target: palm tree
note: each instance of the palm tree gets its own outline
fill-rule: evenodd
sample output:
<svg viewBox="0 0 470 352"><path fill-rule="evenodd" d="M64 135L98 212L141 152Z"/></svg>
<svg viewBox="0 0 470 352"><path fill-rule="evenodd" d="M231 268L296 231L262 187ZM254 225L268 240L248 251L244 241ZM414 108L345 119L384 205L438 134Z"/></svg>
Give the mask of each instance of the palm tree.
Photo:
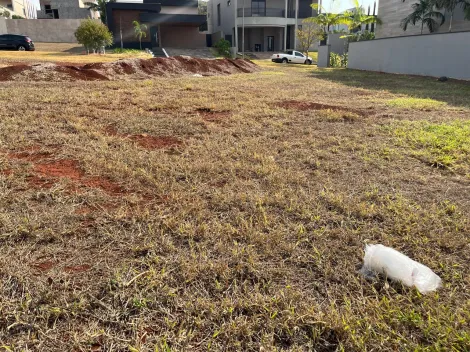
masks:
<svg viewBox="0 0 470 352"><path fill-rule="evenodd" d="M439 9L445 9L446 13L448 12L450 13L449 26L449 32L453 31L452 30L452 27L453 17L455 9L459 6L463 9L465 14L465 18L470 20L470 0L436 0L436 7Z"/></svg>
<svg viewBox="0 0 470 352"><path fill-rule="evenodd" d="M345 24L346 20L344 14L333 13L329 13L325 11L325 9L321 7L317 4L312 4L311 7L318 12L321 9L323 11L316 16L311 18L311 21L321 26L325 34L330 31L330 27L336 25L341 24Z"/></svg>
<svg viewBox="0 0 470 352"><path fill-rule="evenodd" d="M406 31L409 24L416 25L416 23L421 22L421 34L423 34L424 25L426 25L431 33L435 31L439 26L443 24L445 20L445 16L440 12L435 10L435 0L419 0L419 2L412 5L413 12L402 20L400 24L401 28Z"/></svg>
<svg viewBox="0 0 470 352"><path fill-rule="evenodd" d="M360 5L358 0L354 0L355 8L351 11L346 11L344 14L344 20L349 28L350 32L354 32L354 31L362 28L362 25L364 25L376 23L381 24L381 20L375 15L366 15L364 8Z"/></svg>
<svg viewBox="0 0 470 352"><path fill-rule="evenodd" d="M142 38L145 37L146 37L147 25L143 24L141 24L137 21L133 21L134 29L136 37L139 39L140 45L140 50L142 50Z"/></svg>
<svg viewBox="0 0 470 352"><path fill-rule="evenodd" d="M109 2L116 2L116 0L96 0L96 2L85 2L84 4L86 7L87 5L89 10L92 10L100 13L100 17L102 22L107 25L106 8L106 4Z"/></svg>

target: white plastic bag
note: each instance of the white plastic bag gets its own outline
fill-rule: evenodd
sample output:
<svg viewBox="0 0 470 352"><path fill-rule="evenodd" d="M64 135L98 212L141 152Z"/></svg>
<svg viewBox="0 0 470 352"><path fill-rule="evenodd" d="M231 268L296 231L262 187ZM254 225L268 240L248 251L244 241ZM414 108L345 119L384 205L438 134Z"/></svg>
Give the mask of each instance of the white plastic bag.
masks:
<svg viewBox="0 0 470 352"><path fill-rule="evenodd" d="M366 245L365 251L364 262L361 272L365 275L371 272L374 272L386 275L390 279L401 282L405 285L410 287L415 286L421 293L425 293L433 291L437 289L441 286L441 278L437 275L428 267L415 261L403 254L389 247L378 244L379 245Z"/></svg>

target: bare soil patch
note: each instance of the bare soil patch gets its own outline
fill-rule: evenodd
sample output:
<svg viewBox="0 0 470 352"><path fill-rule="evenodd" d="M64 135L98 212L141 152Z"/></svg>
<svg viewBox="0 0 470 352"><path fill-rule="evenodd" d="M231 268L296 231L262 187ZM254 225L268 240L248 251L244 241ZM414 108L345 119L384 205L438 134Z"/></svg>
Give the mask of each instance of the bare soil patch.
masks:
<svg viewBox="0 0 470 352"><path fill-rule="evenodd" d="M109 126L105 128L105 133L111 136L116 136L121 138L128 139L136 143L141 147L148 150L161 149L174 147L182 145L182 141L175 137L171 136L154 136L146 134L125 134L119 133L117 129L113 126Z"/></svg>
<svg viewBox="0 0 470 352"><path fill-rule="evenodd" d="M373 111L368 110L364 109L356 109L340 106L320 103L292 100L287 100L273 104L276 106L287 109L293 109L302 111L309 110L330 110L339 112L352 113L356 114L363 117L369 116L373 114Z"/></svg>
<svg viewBox="0 0 470 352"><path fill-rule="evenodd" d="M27 180L30 185L35 188L50 188L60 178L66 178L74 181L74 185L70 187L70 190L77 191L82 187L97 188L101 189L107 193L113 195L120 195L124 192L120 186L108 178L96 176L87 176L81 168L78 161L73 159L54 159L54 153L42 151L40 146L33 146L21 151L7 154L8 158L32 162L34 165L33 170L33 174L28 176Z"/></svg>
<svg viewBox="0 0 470 352"><path fill-rule="evenodd" d="M68 65L52 63L42 63L31 65L22 64L0 68L0 81L85 81L142 79L157 76L172 76L198 74L205 76L222 75L256 72L259 66L248 60L234 59L200 59L181 56L179 57L143 59L126 59L108 63L92 63L81 66L77 65Z"/></svg>
<svg viewBox="0 0 470 352"><path fill-rule="evenodd" d="M214 110L210 108L199 108L195 111L206 121L213 122L219 122L225 118L229 117L230 115L230 111L225 110L219 111Z"/></svg>

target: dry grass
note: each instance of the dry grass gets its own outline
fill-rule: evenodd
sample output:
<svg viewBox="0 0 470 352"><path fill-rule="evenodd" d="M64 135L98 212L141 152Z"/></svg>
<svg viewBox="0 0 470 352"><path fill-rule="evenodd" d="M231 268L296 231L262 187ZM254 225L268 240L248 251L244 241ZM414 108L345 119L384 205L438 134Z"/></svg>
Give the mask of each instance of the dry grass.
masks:
<svg viewBox="0 0 470 352"><path fill-rule="evenodd" d="M439 83L432 79L262 63L266 71L253 74L201 78L189 77L130 82L4 83L0 93L0 249L0 345L7 350L74 351L263 351L470 350L469 242L470 188L468 150L469 85L456 82ZM368 282L358 273L365 243L384 243L431 267L444 279L443 289L423 297L416 290L383 281ZM428 110L391 105L388 101L407 96L444 102ZM447 168L435 167L431 161L416 156L420 151L428 156L451 154L456 161ZM276 103L297 100L310 109L296 110L294 102L285 108ZM152 145L140 143L150 137L172 142ZM449 144L443 136L456 133ZM432 143L434 132L439 143Z"/></svg>
<svg viewBox="0 0 470 352"><path fill-rule="evenodd" d="M151 56L143 52L139 55L131 54L113 54L111 50L110 50L104 55L91 54L87 56L83 47L78 44L54 43L35 43L36 51L26 52L21 52L10 50L4 50L0 51L0 68L11 64L22 63L49 62L56 62L72 64L84 64L96 62L111 62L120 59L133 57L148 58Z"/></svg>

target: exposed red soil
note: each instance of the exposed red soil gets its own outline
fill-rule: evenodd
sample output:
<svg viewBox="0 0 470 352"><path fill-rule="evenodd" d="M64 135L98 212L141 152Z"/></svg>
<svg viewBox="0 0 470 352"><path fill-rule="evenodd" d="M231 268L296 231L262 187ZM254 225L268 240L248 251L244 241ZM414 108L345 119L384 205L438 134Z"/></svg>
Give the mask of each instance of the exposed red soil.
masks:
<svg viewBox="0 0 470 352"><path fill-rule="evenodd" d="M57 262L51 261L44 261L46 262L35 263L31 265L32 267L41 271L47 271L53 268L56 263Z"/></svg>
<svg viewBox="0 0 470 352"><path fill-rule="evenodd" d="M104 129L107 135L119 137L133 141L143 148L149 150L168 148L175 147L181 145L182 141L175 137L169 136L154 136L146 134L120 134L114 126L109 126Z"/></svg>
<svg viewBox="0 0 470 352"><path fill-rule="evenodd" d="M216 111L209 108L199 108L195 111L206 121L213 122L219 122L225 118L229 117L230 115L230 111L225 111L227 110L221 111Z"/></svg>
<svg viewBox="0 0 470 352"><path fill-rule="evenodd" d="M203 59L181 56L176 57L144 59L127 59L109 63L92 63L81 66L75 65L67 65L51 63L43 63L31 65L26 65L22 64L0 68L0 81L66 81L89 80L93 81L100 80L140 79L149 78L156 76L171 76L200 74L204 76L223 75L242 73L250 73L258 70L258 66L249 60L235 59Z"/></svg>
<svg viewBox="0 0 470 352"><path fill-rule="evenodd" d="M304 111L307 110L329 110L343 112L353 113L364 117L373 114L373 112L366 110L356 109L340 106L311 102L291 100L288 100L276 103L275 102L275 106L287 109L292 109Z"/></svg>
<svg viewBox="0 0 470 352"><path fill-rule="evenodd" d="M0 174L6 175L7 176L11 175L13 171L11 169L8 168L0 170Z"/></svg>
<svg viewBox="0 0 470 352"><path fill-rule="evenodd" d="M95 176L97 177L90 177L84 178L81 180L82 184L88 187L93 188L97 188L101 189L107 193L111 195L115 195L115 196L124 194L125 193L123 189L119 185L115 183L111 180L105 177L101 177Z"/></svg>
<svg viewBox="0 0 470 352"><path fill-rule="evenodd" d="M68 273L78 273L86 271L90 269L91 267L91 266L87 264L84 264L80 265L68 266L64 268L64 271Z"/></svg>
<svg viewBox="0 0 470 352"><path fill-rule="evenodd" d="M39 163L34 166L34 171L40 175L48 177L65 177L74 180L78 180L82 178L84 174L80 169L77 161L69 159L63 159L61 160L53 161L46 163Z"/></svg>
<svg viewBox="0 0 470 352"><path fill-rule="evenodd" d="M53 154L48 152L40 152L41 147L34 146L19 152L13 152L7 154L10 159L25 160L34 163L33 174L27 177L28 184L35 188L51 188L58 178L66 178L74 181L74 185L70 186L70 191L78 191L81 187L98 188L111 195L122 195L124 192L121 186L106 177L94 176L87 176L80 166L78 161L73 159L53 159Z"/></svg>

